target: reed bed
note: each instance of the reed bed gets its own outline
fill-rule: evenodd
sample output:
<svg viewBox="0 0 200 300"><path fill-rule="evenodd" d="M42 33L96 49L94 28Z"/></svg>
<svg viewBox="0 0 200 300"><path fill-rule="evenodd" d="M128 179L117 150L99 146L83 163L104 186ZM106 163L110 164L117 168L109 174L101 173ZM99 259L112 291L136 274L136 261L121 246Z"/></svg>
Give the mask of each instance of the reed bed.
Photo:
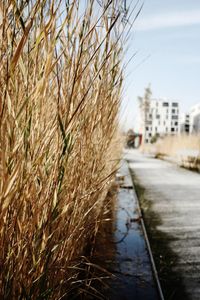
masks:
<svg viewBox="0 0 200 300"><path fill-rule="evenodd" d="M188 152L193 151L200 151L200 137L197 135L185 135L181 134L183 135L173 136L169 136L163 139L164 140L159 140L155 145L157 154L159 154L169 156L175 156L188 151Z"/></svg>
<svg viewBox="0 0 200 300"><path fill-rule="evenodd" d="M154 144L150 144L144 145L140 148L143 152L150 153L154 155L159 158L167 158L175 162L184 167L195 170L200 170L200 135L187 135L182 134L180 135L172 136L168 136L162 139L160 139Z"/></svg>
<svg viewBox="0 0 200 300"><path fill-rule="evenodd" d="M105 1L101 6L95 1L87 1L83 6L83 1L13 0L0 1L0 180L0 299L63 299L73 294L74 286L81 284L78 277L83 262L90 264L84 257L86 246L92 242L104 213L104 200L114 177L120 154L115 155L113 151L118 146L117 135L118 111L120 102L123 77L121 63L123 51L122 46L124 42L122 37L121 14L117 9L118 1Z"/></svg>

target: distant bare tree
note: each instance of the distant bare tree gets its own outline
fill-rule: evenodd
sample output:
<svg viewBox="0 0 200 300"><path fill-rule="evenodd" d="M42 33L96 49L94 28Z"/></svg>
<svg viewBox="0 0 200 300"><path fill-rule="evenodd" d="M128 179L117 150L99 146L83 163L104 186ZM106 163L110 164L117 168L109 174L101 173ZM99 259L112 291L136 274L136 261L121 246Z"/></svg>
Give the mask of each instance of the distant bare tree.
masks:
<svg viewBox="0 0 200 300"><path fill-rule="evenodd" d="M140 110L142 120L143 132L144 137L143 142L146 136L146 131L147 119L147 115L149 111L149 109L152 93L150 86L150 85L146 88L145 89L144 95L143 97L139 96L138 98Z"/></svg>

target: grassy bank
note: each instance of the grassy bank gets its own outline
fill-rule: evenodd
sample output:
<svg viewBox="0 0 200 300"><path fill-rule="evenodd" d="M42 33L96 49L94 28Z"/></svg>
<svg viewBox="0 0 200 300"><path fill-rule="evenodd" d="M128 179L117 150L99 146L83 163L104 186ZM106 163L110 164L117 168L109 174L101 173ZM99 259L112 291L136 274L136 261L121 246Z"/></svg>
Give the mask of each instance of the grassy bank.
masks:
<svg viewBox="0 0 200 300"><path fill-rule="evenodd" d="M169 158L180 165L189 169L196 170L200 171L200 136L196 135L179 135L177 136L168 136L162 139L160 139L154 144L148 145L144 145L140 148L143 152L150 153L154 155L158 158Z"/></svg>
<svg viewBox="0 0 200 300"><path fill-rule="evenodd" d="M89 263L84 258L85 249L94 237L104 213L104 200L114 176L119 157L117 134L117 126L118 110L121 96L122 76L121 62L122 56L122 48L121 15L116 8L117 1L106 1L104 6L99 6L97 2L90 0L84 7L82 1L49 1L45 0L21 1L1 1L0 7L0 179L0 299L60 299L72 294L74 287L79 284L78 277L81 262Z"/></svg>

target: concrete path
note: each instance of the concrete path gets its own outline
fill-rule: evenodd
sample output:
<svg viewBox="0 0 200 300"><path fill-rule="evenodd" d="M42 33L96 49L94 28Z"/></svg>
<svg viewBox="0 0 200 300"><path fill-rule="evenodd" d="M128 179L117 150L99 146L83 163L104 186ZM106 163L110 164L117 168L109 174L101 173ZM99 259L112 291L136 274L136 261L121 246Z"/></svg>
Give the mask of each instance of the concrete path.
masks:
<svg viewBox="0 0 200 300"><path fill-rule="evenodd" d="M167 300L168 299L185 299L200 300L200 175L196 173L180 168L170 163L145 156L134 150L125 150L125 158L129 161L129 166L133 172L133 175L137 191L140 197L140 201L144 215L145 221L161 282Z"/></svg>

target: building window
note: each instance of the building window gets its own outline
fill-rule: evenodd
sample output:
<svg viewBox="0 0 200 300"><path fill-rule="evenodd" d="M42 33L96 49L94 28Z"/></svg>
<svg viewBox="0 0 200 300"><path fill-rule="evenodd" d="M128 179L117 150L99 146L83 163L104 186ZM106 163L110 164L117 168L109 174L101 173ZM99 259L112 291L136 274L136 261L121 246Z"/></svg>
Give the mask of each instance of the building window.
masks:
<svg viewBox="0 0 200 300"><path fill-rule="evenodd" d="M172 107L178 107L178 103L177 102L173 102L172 105Z"/></svg>
<svg viewBox="0 0 200 300"><path fill-rule="evenodd" d="M149 127L146 127L146 131L150 130L149 129Z"/></svg>
<svg viewBox="0 0 200 300"><path fill-rule="evenodd" d="M163 102L163 107L168 107L169 105L169 103L167 102Z"/></svg>
<svg viewBox="0 0 200 300"><path fill-rule="evenodd" d="M172 109L172 114L175 114L176 113L176 109Z"/></svg>
<svg viewBox="0 0 200 300"><path fill-rule="evenodd" d="M157 114L156 117L156 119L160 119L160 115Z"/></svg>
<svg viewBox="0 0 200 300"><path fill-rule="evenodd" d="M175 122L174 125L177 126L178 126L178 122Z"/></svg>
<svg viewBox="0 0 200 300"><path fill-rule="evenodd" d="M178 115L173 115L172 118L172 120L178 120Z"/></svg>
<svg viewBox="0 0 200 300"><path fill-rule="evenodd" d="M175 128L171 128L171 132L174 132L175 130Z"/></svg>

